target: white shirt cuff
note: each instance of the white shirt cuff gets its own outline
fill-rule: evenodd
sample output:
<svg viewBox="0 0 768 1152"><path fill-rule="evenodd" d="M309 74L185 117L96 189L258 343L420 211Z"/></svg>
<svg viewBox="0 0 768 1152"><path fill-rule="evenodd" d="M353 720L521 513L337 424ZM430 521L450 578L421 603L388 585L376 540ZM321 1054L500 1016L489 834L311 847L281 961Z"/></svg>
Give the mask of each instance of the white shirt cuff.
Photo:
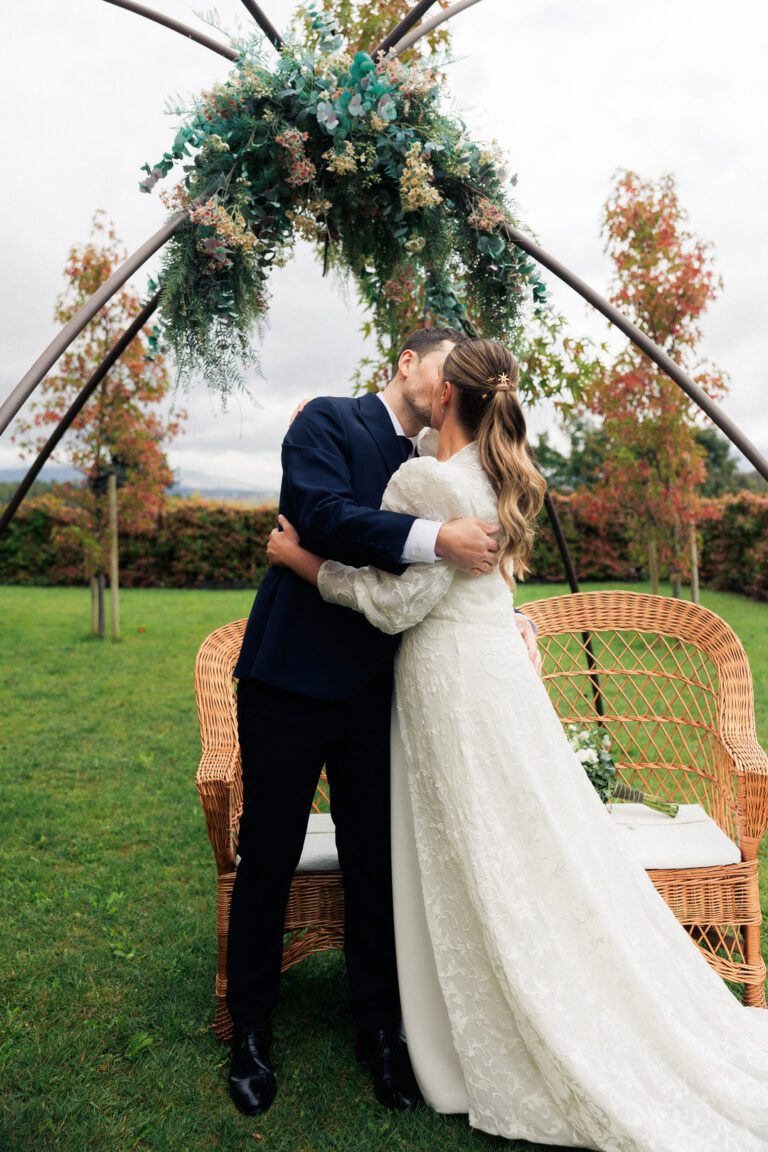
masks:
<svg viewBox="0 0 768 1152"><path fill-rule="evenodd" d="M435 549L437 537L443 524L439 522L422 519L416 519L404 544L401 562L405 564L416 563L435 563L438 559Z"/></svg>

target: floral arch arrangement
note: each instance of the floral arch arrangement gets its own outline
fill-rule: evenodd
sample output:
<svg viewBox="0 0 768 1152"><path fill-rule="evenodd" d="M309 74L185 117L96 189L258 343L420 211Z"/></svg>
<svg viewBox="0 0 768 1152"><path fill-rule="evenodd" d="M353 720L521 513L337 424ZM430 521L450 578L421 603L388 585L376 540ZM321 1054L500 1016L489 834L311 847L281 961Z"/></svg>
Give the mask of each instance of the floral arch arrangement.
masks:
<svg viewBox="0 0 768 1152"><path fill-rule="evenodd" d="M241 366L254 359L249 333L266 315L270 269L285 262L297 235L317 245L324 266L353 277L382 347L396 347L403 330L403 310L416 304L419 315L433 322L477 330L517 344L525 314L541 314L547 291L535 263L496 231L501 223L515 224L508 179L499 150L474 143L464 125L440 110L441 86L434 66L421 57L408 64L390 54L349 53L324 14L308 6L305 43L284 43L276 68L264 65L260 37L240 44L231 76L200 97L177 133L171 150L154 166L145 165L144 192L181 164L184 176L163 201L169 208L186 210L189 219L167 246L160 278L163 337L174 353L182 379L198 370L225 398L241 380Z"/></svg>

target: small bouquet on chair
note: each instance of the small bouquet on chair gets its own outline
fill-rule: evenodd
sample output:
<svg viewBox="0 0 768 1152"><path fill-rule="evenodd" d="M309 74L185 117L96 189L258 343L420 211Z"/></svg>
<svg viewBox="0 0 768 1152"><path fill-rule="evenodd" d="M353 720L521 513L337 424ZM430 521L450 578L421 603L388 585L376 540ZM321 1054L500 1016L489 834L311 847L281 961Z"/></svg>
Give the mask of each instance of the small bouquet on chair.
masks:
<svg viewBox="0 0 768 1152"><path fill-rule="evenodd" d="M617 801L640 803L671 817L677 816L679 806L662 798L628 786L619 780L611 752L611 742L607 733L602 733L598 725L593 728L580 728L574 724L568 724L566 737L595 789L605 804Z"/></svg>

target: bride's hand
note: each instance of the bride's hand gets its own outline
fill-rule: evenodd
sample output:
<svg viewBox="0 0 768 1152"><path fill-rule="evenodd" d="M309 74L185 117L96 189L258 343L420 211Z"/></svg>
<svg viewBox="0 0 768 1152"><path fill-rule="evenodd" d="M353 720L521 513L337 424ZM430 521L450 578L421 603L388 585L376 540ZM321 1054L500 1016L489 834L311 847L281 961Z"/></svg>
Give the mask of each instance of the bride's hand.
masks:
<svg viewBox="0 0 768 1152"><path fill-rule="evenodd" d="M274 529L270 534L267 545L267 558L270 566L290 566L290 560L300 546L300 539L297 531L283 515L278 515L278 521L280 528Z"/></svg>
<svg viewBox="0 0 768 1152"><path fill-rule="evenodd" d="M537 674L540 676L542 669L542 661L541 654L538 649L537 634L530 621L524 614L516 612L514 617L516 625L526 645L529 657Z"/></svg>
<svg viewBox="0 0 768 1152"><path fill-rule="evenodd" d="M303 399L297 406L294 410L289 419L289 426L292 425L297 416L302 412L305 406L309 403L309 399Z"/></svg>
<svg viewBox="0 0 768 1152"><path fill-rule="evenodd" d="M322 558L301 547L299 535L297 531L283 515L277 515L280 528L272 531L267 542L267 558L270 566L285 566L301 579L317 587L319 572L324 562Z"/></svg>

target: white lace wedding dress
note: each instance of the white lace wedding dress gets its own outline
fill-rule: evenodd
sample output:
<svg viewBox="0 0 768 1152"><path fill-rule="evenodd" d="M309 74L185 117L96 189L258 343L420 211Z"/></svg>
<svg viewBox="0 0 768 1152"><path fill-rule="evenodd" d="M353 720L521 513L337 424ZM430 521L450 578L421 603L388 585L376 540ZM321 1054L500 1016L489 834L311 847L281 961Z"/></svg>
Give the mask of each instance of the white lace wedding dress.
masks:
<svg viewBox="0 0 768 1152"><path fill-rule="evenodd" d="M413 565L400 577L328 561L320 571L322 597L357 610L386 632L405 631L396 666L396 714L393 726L393 870L399 971L405 1027L414 1068L428 1104L443 1112L468 1112L471 1125L487 1132L540 1144L618 1152L766 1152L768 1148L768 1011L741 1006L688 937L626 846L574 754L514 623L511 593L498 573L470 578L444 565ZM386 488L384 507L433 519L472 515L494 520L497 501L471 444L443 463L425 456L403 464Z"/></svg>

